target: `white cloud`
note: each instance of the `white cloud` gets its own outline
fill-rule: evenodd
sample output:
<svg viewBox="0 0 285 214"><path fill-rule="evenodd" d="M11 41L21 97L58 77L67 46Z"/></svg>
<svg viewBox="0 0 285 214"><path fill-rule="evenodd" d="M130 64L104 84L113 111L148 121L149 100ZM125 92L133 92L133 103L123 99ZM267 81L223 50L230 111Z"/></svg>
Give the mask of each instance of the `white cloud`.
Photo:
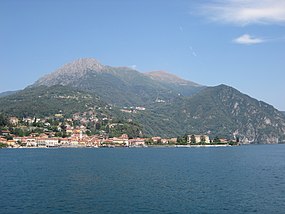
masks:
<svg viewBox="0 0 285 214"><path fill-rule="evenodd" d="M262 24L285 23L285 0L227 0L229 1L221 0L213 0L212 3L207 4L202 6L203 14L210 17L214 21L222 22L227 23L231 23L239 25L255 24L257 23Z"/></svg>
<svg viewBox="0 0 285 214"><path fill-rule="evenodd" d="M233 40L233 42L238 43L236 44L241 44L248 45L257 44L265 42L266 41L260 38L257 38L247 34L245 34Z"/></svg>

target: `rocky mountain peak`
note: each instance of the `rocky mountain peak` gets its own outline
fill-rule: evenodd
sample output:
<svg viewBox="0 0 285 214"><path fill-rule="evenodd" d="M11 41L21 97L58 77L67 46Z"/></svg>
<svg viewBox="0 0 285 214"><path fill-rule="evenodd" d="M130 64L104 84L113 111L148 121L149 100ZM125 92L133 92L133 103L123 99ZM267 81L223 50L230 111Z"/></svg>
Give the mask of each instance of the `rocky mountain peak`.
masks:
<svg viewBox="0 0 285 214"><path fill-rule="evenodd" d="M53 73L70 74L74 74L72 73L79 75L84 74L88 71L95 71L99 72L103 70L106 67L103 65L98 61L94 58L81 58L76 60L75 60L72 62L64 65Z"/></svg>
<svg viewBox="0 0 285 214"><path fill-rule="evenodd" d="M75 60L72 62L67 64L62 67L63 68L67 67L68 68L73 69L77 68L78 71L83 70L88 70L86 69L95 70L100 70L104 68L105 66L100 63L97 59L93 58L81 58L76 60Z"/></svg>
<svg viewBox="0 0 285 214"><path fill-rule="evenodd" d="M52 73L49 74L43 77L36 82L35 85L45 85L49 86L57 84L62 85L67 85L72 82L75 78L79 78L83 76L88 72L101 72L107 67L103 65L100 62L94 58L82 58L75 60L72 62L64 65Z"/></svg>

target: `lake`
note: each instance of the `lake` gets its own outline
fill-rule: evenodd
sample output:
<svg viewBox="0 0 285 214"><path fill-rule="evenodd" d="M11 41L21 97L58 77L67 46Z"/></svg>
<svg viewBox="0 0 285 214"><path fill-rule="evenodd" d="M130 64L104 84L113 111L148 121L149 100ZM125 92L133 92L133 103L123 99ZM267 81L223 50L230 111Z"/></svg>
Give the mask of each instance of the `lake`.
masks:
<svg viewBox="0 0 285 214"><path fill-rule="evenodd" d="M246 146L211 148L119 148L79 149L74 148L44 149L0 149L0 196L1 200L0 213L112 213L265 213L285 213L285 145L250 145Z"/></svg>

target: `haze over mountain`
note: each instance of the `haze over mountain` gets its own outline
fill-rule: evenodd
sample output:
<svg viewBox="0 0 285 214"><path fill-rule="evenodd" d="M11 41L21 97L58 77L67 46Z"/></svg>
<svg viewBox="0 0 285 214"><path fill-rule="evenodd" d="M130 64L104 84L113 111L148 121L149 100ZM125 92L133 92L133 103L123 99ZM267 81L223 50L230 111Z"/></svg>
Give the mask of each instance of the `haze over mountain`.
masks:
<svg viewBox="0 0 285 214"><path fill-rule="evenodd" d="M0 98L0 112L11 113L19 117L24 114L39 114L43 115L60 110L67 115L91 106L113 106L111 114L125 121L133 121L141 126L144 135L159 135L165 137L174 137L186 134L207 134L213 138L217 136L231 139L237 137L244 143L280 143L285 141L285 115L270 105L252 98L231 87L224 85L213 87L207 87L178 77L164 71L158 71L146 73L142 73L127 67L113 67L101 64L96 59L89 58L76 60L63 66L54 72L41 78L25 90L12 95ZM65 104L57 97L76 97L76 99L64 99ZM119 110L140 107L138 111L121 111ZM37 106L34 101L43 103ZM49 105L56 102L56 105Z"/></svg>

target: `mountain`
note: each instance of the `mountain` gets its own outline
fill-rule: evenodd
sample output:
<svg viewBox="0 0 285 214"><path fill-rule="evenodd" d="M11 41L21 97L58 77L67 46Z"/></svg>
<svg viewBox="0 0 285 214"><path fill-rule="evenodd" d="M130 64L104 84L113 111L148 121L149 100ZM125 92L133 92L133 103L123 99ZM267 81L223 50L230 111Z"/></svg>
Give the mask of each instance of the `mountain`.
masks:
<svg viewBox="0 0 285 214"><path fill-rule="evenodd" d="M156 131L161 135L170 133L172 136L176 133L180 135L184 133L206 133L213 138L217 136L228 138L238 137L243 143L272 143L283 142L285 139L285 118L283 114L270 105L252 98L231 87L224 85L213 87L208 87L196 94L190 97L180 97L171 103L157 103L149 108L148 117L142 118L138 117L138 121L142 123L151 124L151 121L161 121L161 123L149 127L156 127Z"/></svg>
<svg viewBox="0 0 285 214"><path fill-rule="evenodd" d="M4 112L10 115L47 115L63 111L67 114L85 111L92 106L101 107L107 107L108 111L106 114L123 121L132 121L140 127L145 135L169 137L181 136L185 134L208 134L211 138L218 137L231 139L235 137L240 139L241 143L278 143L285 142L285 115L270 105L252 98L231 87L224 85L208 87L183 79L164 71L158 71L146 73L142 73L127 67L113 67L101 64L96 59L88 58L74 61L63 66L54 72L41 78L31 86L12 95L0 98L0 112Z"/></svg>
<svg viewBox="0 0 285 214"><path fill-rule="evenodd" d="M20 90L15 90L17 91L8 91L0 93L0 97L4 97L18 92Z"/></svg>
<svg viewBox="0 0 285 214"><path fill-rule="evenodd" d="M181 94L189 95L202 89L203 87L197 84L191 83L193 82L184 81L182 85L179 83L167 83L164 81L158 81L149 74L144 74L127 67L113 67L100 64L96 59L88 58L80 59L65 65L54 72L45 76L37 81L32 87L36 87L42 85L48 86L59 85L69 86L90 92L95 92L100 95L101 99L109 103L120 106L140 106L152 103L157 99L168 101Z"/></svg>

